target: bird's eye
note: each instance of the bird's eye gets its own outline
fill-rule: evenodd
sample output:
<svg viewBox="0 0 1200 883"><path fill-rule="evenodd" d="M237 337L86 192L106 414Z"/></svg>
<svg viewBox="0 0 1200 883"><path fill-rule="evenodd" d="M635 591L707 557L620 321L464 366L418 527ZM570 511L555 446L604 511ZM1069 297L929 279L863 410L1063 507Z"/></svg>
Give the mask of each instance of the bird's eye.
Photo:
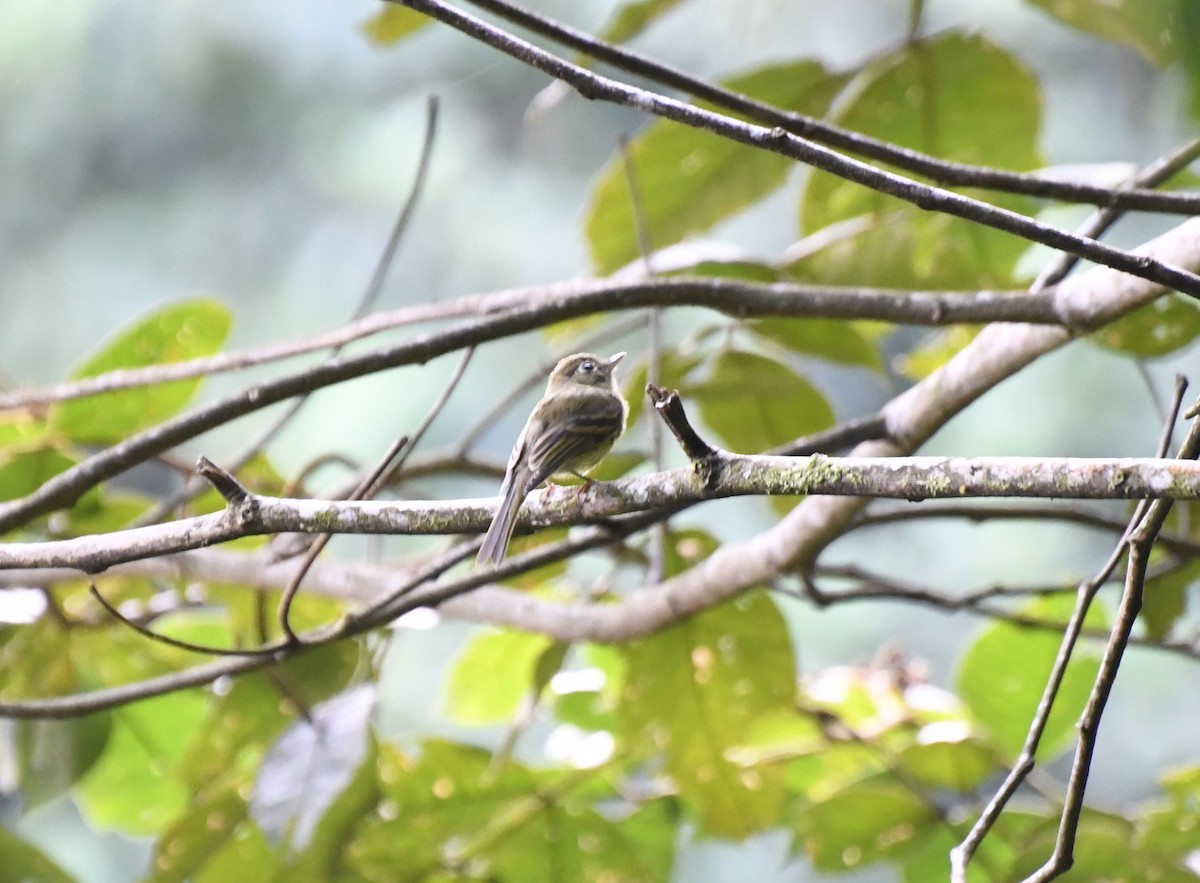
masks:
<svg viewBox="0 0 1200 883"><path fill-rule="evenodd" d="M591 372L595 369L595 365L592 361L588 360L583 362L580 366L580 370L584 372Z"/></svg>

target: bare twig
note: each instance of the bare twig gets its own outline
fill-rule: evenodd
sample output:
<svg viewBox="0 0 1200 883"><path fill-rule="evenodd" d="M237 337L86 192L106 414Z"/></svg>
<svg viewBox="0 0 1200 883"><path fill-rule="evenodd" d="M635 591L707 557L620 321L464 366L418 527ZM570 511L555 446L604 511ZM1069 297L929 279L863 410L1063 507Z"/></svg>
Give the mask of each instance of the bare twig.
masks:
<svg viewBox="0 0 1200 883"><path fill-rule="evenodd" d="M429 16L544 73L568 84L584 97L622 105L725 137L738 143L780 154L924 208L960 217L1070 253L1200 298L1200 276L1105 244L941 188L929 186L842 155L792 134L785 128L759 126L606 78L539 48L439 0L389 0Z"/></svg>
<svg viewBox="0 0 1200 883"><path fill-rule="evenodd" d="M1200 156L1200 139L1195 139L1182 145L1144 168L1133 180L1133 184L1139 188L1159 186ZM1077 233L1097 240L1132 207L1114 204L1097 210L1081 225ZM1044 267L1031 287L1031 291L1040 291L1061 281L1079 264L1079 258L1075 255L1063 253Z"/></svg>
<svg viewBox="0 0 1200 883"><path fill-rule="evenodd" d="M1088 611L1098 589L1109 578L1129 546L1132 559L1132 537L1142 523L1148 509L1144 501L1136 507L1128 528L1096 576L1081 584L1054 663L1021 751L1011 770L962 842L951 851L951 883L966 883L968 863L1035 762L1036 752ZM1128 631L1121 637L1123 612L1119 614L1103 659L1109 663L1107 685L1098 701L1099 685L1088 705L1099 702L1095 712L1097 722L1128 637ZM1200 422L1194 424L1179 456L1193 459L1200 441ZM1171 415L1172 425L1185 388L1177 385L1177 401ZM1122 612L1132 603L1128 581L1121 605ZM1171 437L1166 432L1157 453L1159 457L1165 456L1167 450L1163 443ZM1054 852L1060 862L1063 840L1061 833ZM1077 754L1077 764L1085 749L1082 742ZM1140 607L1140 587L1137 593L1137 606ZM1086 782L1086 765L1081 775ZM1101 674L1107 669L1102 661ZM1098 674L1097 684L1104 682ZM1144 564L1140 570L1144 578ZM1157 501L1151 508L1159 506Z"/></svg>
<svg viewBox="0 0 1200 883"><path fill-rule="evenodd" d="M351 318L351 322L361 319L370 311L382 292L384 281L413 215L428 172L437 126L438 106L436 98L430 97L427 103L425 133L415 174L408 195ZM235 472L243 467L291 422L308 401L313 391L307 391L299 396L240 452L231 458L229 469ZM188 482L159 502L139 519L139 523L153 523L192 499L200 492L201 486L198 482ZM335 358L342 349L342 344L331 348L329 359Z"/></svg>
<svg viewBox="0 0 1200 883"><path fill-rule="evenodd" d="M629 192L635 230L644 271L647 277L653 278L657 275L654 269L652 239L636 168L630 151L628 138L623 135L618 141ZM648 310L647 323L647 388L652 387L659 382L661 347L661 308L653 307ZM652 526L648 550L647 582L653 584L661 581L664 573L668 523L665 519ZM663 450L661 424L654 419L646 423L650 442L652 468L656 471L663 470Z"/></svg>
<svg viewBox="0 0 1200 883"><path fill-rule="evenodd" d="M350 500L372 499L387 483L392 475L400 468L413 449L420 443L432 423L445 407L465 373L475 351L472 347L467 349L450 378L413 433L397 440L380 460L376 467L363 479L350 496ZM326 532L319 535L306 553L296 574L284 590L279 609L279 623L289 642L297 643L301 640L290 625L290 612L293 601L302 581L313 563L332 537L331 533Z"/></svg>
<svg viewBox="0 0 1200 883"><path fill-rule="evenodd" d="M547 311L544 323L595 313L655 306L699 306L736 316L805 315L839 318L867 318L939 327L963 322L1020 321L1039 323L1071 323L1071 315L1057 313L1052 297L1031 297L1024 291L898 291L886 289L743 281L680 276L655 280L581 279L420 304L379 312L329 332L308 335L294 340L167 364L112 371L42 390L0 394L0 411L31 407L118 390L228 372L318 351L336 349L354 341L397 328L458 318L495 315L512 310L542 307Z"/></svg>
<svg viewBox="0 0 1200 883"><path fill-rule="evenodd" d="M618 46L502 0L466 0L474 6L486 9L524 28L586 54L617 69L688 94L770 126L778 126L794 134L921 175L942 184L995 190L1069 202L1089 203L1130 211L1175 212L1188 215L1200 214L1200 196L1183 193L1165 193L1137 188L1107 188L1059 181L1037 174L1024 174L948 161L835 126L830 122L768 105L691 75L623 46Z"/></svg>

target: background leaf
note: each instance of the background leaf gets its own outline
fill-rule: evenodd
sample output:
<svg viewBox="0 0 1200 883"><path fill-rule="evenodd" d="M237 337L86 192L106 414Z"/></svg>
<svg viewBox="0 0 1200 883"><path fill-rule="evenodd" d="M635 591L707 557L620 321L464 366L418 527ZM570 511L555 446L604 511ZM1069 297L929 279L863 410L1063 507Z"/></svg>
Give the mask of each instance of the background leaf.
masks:
<svg viewBox="0 0 1200 883"><path fill-rule="evenodd" d="M833 425L834 414L826 399L807 381L783 364L759 355L727 349L712 361L706 381L686 387L686 393L697 401L703 419L730 449L742 453L757 453Z"/></svg>
<svg viewBox="0 0 1200 883"><path fill-rule="evenodd" d="M351 780L365 758L368 748L368 723L375 701L374 686L364 684L352 688L312 709L309 720L297 720L267 752L259 769L250 803L250 809L257 824L271 837L286 841L291 848L302 849L307 846L319 819Z"/></svg>
<svg viewBox="0 0 1200 883"><path fill-rule="evenodd" d="M997 622L985 629L970 645L961 659L957 676L957 690L978 721L985 725L999 746L1010 756L1016 756L1020 751L1059 647L1061 637L1056 631L1019 627L1011 623ZM1099 664L1098 652L1084 641L1076 646L1055 700L1038 752L1038 759L1052 758L1075 735L1075 724L1090 692ZM1058 601L1040 601L1022 610L1027 615L1053 622L1064 621L1071 604ZM1094 605L1087 619L1088 625L1098 625L1099 615Z"/></svg>
<svg viewBox="0 0 1200 883"><path fill-rule="evenodd" d="M846 128L952 160L1024 171L1042 165L1037 150L1041 104L1037 81L1010 54L983 38L950 33L931 40L912 43L871 65L857 94L841 106L835 121ZM805 187L800 210L800 229L805 236L853 220L853 229L787 268L792 274L831 283L900 287L971 288L1012 286L1016 261L1029 245L1022 239L941 213L930 212L824 172L814 171ZM1030 213L1034 205L1027 199L989 194L973 194L1008 209Z"/></svg>
<svg viewBox="0 0 1200 883"><path fill-rule="evenodd" d="M652 746L665 756L666 769L683 795L696 804L705 831L736 839L776 823L781 806L781 783L776 770L767 767L745 770L731 761L725 753L741 742L753 718L792 702L795 694L794 669L790 639L780 614L768 595L757 592L703 613L655 636L632 643L623 649L628 673L618 708L624 738L634 745Z"/></svg>
<svg viewBox="0 0 1200 883"><path fill-rule="evenodd" d="M795 163L788 158L740 145L706 132L660 120L631 142L628 153L634 167L652 251L674 244L688 234L704 231L780 187ZM600 174L587 209L586 234L596 272L606 275L641 257L628 182L622 155L618 153ZM761 69L725 82L726 87L785 109L822 116L846 79L829 73L817 63L806 61Z"/></svg>
<svg viewBox="0 0 1200 883"><path fill-rule="evenodd" d="M75 878L63 870L40 851L3 827L0 827L0 856L4 857L0 865L0 883L75 883Z"/></svg>
<svg viewBox="0 0 1200 883"><path fill-rule="evenodd" d="M548 637L513 630L486 631L473 639L460 655L450 675L446 697L447 710L455 720L468 725L481 725L503 722L511 717L523 697L529 692L538 660L552 643Z"/></svg>
<svg viewBox="0 0 1200 883"><path fill-rule="evenodd" d="M613 43L625 42L638 34L661 16L669 12L683 0L636 0L636 2L628 2L619 7L611 17L610 23L602 30L602 39Z"/></svg>
<svg viewBox="0 0 1200 883"><path fill-rule="evenodd" d="M1195 300L1177 294L1169 293L1105 326L1094 335L1093 339L1107 348L1141 357L1151 358L1165 356L1192 344L1200 334L1200 307Z"/></svg>
<svg viewBox="0 0 1200 883"><path fill-rule="evenodd" d="M226 305L214 299L195 299L168 305L119 333L72 373L72 379L91 377L113 370L169 363L210 355L218 351L228 335L233 320ZM163 421L183 408L200 386L200 378L135 388L65 402L54 408L51 426L78 443L112 443L136 431Z"/></svg>
<svg viewBox="0 0 1200 883"><path fill-rule="evenodd" d="M1159 67L1166 67L1177 57L1179 50L1179 20L1176 0L1027 0L1025 1L1077 29L1089 32L1104 39L1130 46L1147 60Z"/></svg>

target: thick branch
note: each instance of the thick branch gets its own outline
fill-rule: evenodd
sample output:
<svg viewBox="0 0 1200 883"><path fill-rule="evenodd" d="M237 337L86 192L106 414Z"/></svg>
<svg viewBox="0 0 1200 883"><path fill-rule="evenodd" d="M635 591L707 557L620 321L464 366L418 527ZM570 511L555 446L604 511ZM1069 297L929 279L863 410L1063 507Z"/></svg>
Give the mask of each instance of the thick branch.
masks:
<svg viewBox="0 0 1200 883"><path fill-rule="evenodd" d="M897 498L910 500L985 497L1076 499L1200 499L1200 463L1150 458L865 458L740 456L714 452L705 462L705 476L688 469L589 485L586 489L556 486L531 495L518 522L522 529L575 523L735 496L818 495ZM249 535L284 533L342 533L408 535L449 535L484 531L493 515L494 500L414 502L349 502L253 496L219 513L107 534L38 543L0 544L0 568L69 567L95 574L122 562L195 549Z"/></svg>

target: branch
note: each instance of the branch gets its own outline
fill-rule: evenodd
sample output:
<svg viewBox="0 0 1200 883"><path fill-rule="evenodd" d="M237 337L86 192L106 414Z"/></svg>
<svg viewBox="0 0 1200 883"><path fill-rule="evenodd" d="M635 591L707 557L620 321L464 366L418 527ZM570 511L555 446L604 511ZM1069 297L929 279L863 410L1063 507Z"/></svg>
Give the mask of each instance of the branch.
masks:
<svg viewBox="0 0 1200 883"><path fill-rule="evenodd" d="M1002 497L1057 499L1200 499L1200 463L1153 458L917 457L804 457L742 456L713 450L699 470L688 468L578 487L553 487L531 494L519 517L518 530L597 521L735 496L828 495L857 498L880 497L909 500ZM0 568L67 567L96 574L119 563L200 548L246 536L279 533L329 533L409 535L452 535L484 531L494 513L495 499L435 501L333 501L249 495L221 512L100 535L41 542L0 544Z"/></svg>
<svg viewBox="0 0 1200 883"><path fill-rule="evenodd" d="M691 75L622 46L618 46L502 0L467 0L471 5L491 11L509 21L626 72L688 94L770 126L777 126L799 136L914 172L942 184L987 189L1118 209L1200 215L1200 195L1185 193L1164 193L1142 188L1106 188L1054 180L1042 174L1024 174L948 161L836 126L828 121L777 108Z"/></svg>
<svg viewBox="0 0 1200 883"><path fill-rule="evenodd" d="M579 279L547 285L526 287L379 312L331 331L295 340L167 364L116 370L41 390L0 394L0 411L36 406L113 391L233 371L322 350L336 350L348 343L397 328L456 318L494 316L514 310L539 309L540 325L596 313L656 306L692 306L712 309L738 318L778 316L875 319L910 324L935 326L996 321L1018 321L1053 324L1074 324L1074 317L1058 312L1051 293L1032 297L1024 291L907 291L677 276L669 278L636 281Z"/></svg>
<svg viewBox="0 0 1200 883"><path fill-rule="evenodd" d="M737 316L772 315L863 317L883 318L895 311L896 295L885 290L866 290L857 301L871 310L853 311L844 290L780 285L750 286L729 284L727 280L686 279L633 285L587 288L579 295L572 284L538 289L540 299L491 317L460 324L449 329L365 353L333 359L299 372L258 384L145 430L57 475L23 498L0 503L0 535L40 515L73 504L84 492L136 464L236 418L319 388L403 365L422 363L459 349L541 328L547 323L603 311L658 305L690 305L712 307ZM1091 306L1066 304L1060 315L1058 299L1050 297L1037 309L1046 321L1065 322L1072 327L1086 327ZM956 298L937 295L915 295L925 303L930 315L943 315ZM983 293L982 300L1011 301L1012 313L1023 313L1022 295Z"/></svg>
<svg viewBox="0 0 1200 883"><path fill-rule="evenodd" d="M1023 215L882 170L797 137L784 128L760 126L602 77L462 12L440 0L388 0L423 13L550 76L565 82L585 98L610 102L713 133L742 144L779 154L929 210L936 211L974 221L1166 286L1200 299L1200 275L1118 249L1037 221Z"/></svg>

